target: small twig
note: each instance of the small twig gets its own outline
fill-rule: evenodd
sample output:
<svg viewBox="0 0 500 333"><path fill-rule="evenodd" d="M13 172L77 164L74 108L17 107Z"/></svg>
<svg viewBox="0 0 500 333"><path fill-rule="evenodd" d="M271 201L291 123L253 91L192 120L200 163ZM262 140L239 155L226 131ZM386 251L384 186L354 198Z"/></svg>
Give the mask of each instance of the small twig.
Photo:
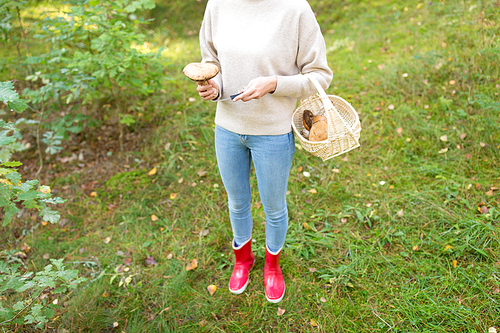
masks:
<svg viewBox="0 0 500 333"><path fill-rule="evenodd" d="M42 294L48 287L45 287L28 305L23 309L19 312L13 317L11 319L0 322L0 326L1 325L5 324L14 320L23 312L33 304Z"/></svg>
<svg viewBox="0 0 500 333"><path fill-rule="evenodd" d="M38 180L40 184L40 182L39 175L43 168L43 158L41 150L40 141L40 129L44 112L44 108L43 97L42 95L41 113L39 122L37 126L36 136L36 140L38 152L39 154L40 166L35 176Z"/></svg>
<svg viewBox="0 0 500 333"><path fill-rule="evenodd" d="M27 41L26 34L25 36L24 29L22 23L19 7L16 6L17 13L22 36L25 42L25 44L28 56L30 55L29 45ZM32 69L31 64L28 64L29 72L31 76L32 74Z"/></svg>

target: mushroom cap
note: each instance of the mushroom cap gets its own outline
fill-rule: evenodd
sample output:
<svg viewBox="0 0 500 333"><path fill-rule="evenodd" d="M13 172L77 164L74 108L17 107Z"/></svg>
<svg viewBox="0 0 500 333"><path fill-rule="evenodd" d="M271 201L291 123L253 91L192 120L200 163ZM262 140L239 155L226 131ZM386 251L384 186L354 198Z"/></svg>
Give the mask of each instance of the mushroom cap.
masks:
<svg viewBox="0 0 500 333"><path fill-rule="evenodd" d="M314 116L311 110L304 110L303 113L303 124L306 130L310 131L313 122L313 118Z"/></svg>
<svg viewBox="0 0 500 333"><path fill-rule="evenodd" d="M216 76L219 71L219 67L214 64L208 63L191 63L186 65L183 71L184 75L192 80L197 81L205 81L210 79Z"/></svg>

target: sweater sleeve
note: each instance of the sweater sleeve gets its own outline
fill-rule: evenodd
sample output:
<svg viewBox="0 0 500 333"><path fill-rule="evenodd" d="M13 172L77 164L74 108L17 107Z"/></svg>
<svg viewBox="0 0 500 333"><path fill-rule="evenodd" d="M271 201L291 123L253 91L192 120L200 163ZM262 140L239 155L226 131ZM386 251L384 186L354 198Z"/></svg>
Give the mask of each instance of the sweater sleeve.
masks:
<svg viewBox="0 0 500 333"><path fill-rule="evenodd" d="M299 41L297 53L296 63L299 70L300 74L288 76L277 76L277 86L273 95L290 97L298 99L304 99L317 92L314 86L304 74L310 75L316 79L322 87L326 90L331 82L334 75L328 66L326 54L326 47L324 39L319 26L317 23L313 13L311 12L313 22L311 22L311 18L308 14L308 23L312 24L313 28L308 33L301 35L299 32Z"/></svg>
<svg viewBox="0 0 500 333"><path fill-rule="evenodd" d="M211 10L209 6L210 1L206 9L204 18L201 26L199 35L200 45L201 54L203 63L212 63L218 66L221 71L221 66L220 62L218 58L218 54L217 50L214 45L213 39L212 20ZM219 70L219 73L212 79L216 82L219 87L219 96L215 99L219 99L222 95L223 90L222 77Z"/></svg>

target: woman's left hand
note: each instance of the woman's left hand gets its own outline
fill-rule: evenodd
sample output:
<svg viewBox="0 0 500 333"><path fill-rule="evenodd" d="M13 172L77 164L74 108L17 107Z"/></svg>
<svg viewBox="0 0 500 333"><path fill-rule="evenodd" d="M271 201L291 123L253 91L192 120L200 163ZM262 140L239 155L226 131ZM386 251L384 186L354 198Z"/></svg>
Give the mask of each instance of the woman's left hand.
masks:
<svg viewBox="0 0 500 333"><path fill-rule="evenodd" d="M234 98L233 101L241 100L245 102L249 101L253 99L259 99L267 94L276 90L277 79L274 75L269 77L259 77L254 79L249 82L247 86L243 87L243 89L239 91L241 94Z"/></svg>

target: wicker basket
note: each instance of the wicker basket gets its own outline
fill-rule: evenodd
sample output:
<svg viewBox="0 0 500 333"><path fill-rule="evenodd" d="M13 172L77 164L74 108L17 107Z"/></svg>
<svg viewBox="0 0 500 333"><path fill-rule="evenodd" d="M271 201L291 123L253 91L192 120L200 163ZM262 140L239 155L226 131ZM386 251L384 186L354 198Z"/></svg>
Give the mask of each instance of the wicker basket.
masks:
<svg viewBox="0 0 500 333"><path fill-rule="evenodd" d="M319 157L324 161L349 151L360 146L359 141L361 127L358 115L352 106L345 100L337 96L331 95L327 95L323 89L315 79L310 76L308 77L318 90L318 94L313 95L306 99L301 101L299 105L293 113L292 125L295 135L304 149L313 155ZM315 115L323 115L327 118L328 128L328 136L327 140L316 142L309 141L302 136L301 132L304 128L303 121L303 114L304 110L309 110Z"/></svg>

